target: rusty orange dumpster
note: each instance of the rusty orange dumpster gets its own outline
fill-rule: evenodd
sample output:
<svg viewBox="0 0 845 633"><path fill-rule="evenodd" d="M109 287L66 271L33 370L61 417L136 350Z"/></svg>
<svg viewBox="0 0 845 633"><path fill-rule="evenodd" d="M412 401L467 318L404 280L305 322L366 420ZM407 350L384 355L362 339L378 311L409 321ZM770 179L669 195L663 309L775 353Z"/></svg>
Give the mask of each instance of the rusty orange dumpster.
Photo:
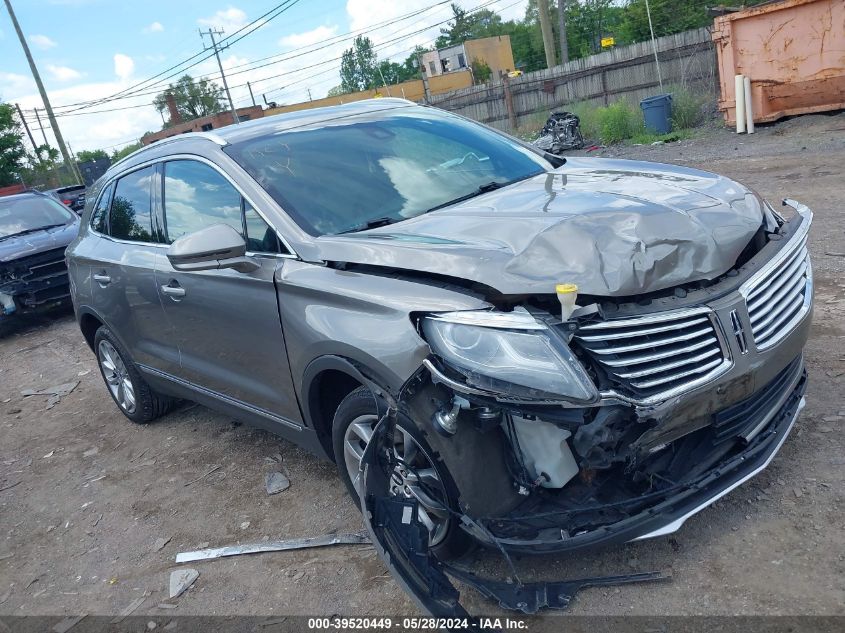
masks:
<svg viewBox="0 0 845 633"><path fill-rule="evenodd" d="M712 35L717 50L721 95L719 106L728 124L736 124L735 76L741 74L750 77L754 122L771 122L785 116L845 108L845 0L786 0L716 17Z"/></svg>

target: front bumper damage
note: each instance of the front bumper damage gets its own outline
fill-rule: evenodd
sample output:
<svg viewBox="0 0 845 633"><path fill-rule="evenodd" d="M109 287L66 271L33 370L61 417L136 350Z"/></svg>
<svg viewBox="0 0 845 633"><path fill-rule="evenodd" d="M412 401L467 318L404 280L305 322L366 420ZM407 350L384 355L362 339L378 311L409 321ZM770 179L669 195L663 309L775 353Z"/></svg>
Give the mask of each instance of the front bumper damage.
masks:
<svg viewBox="0 0 845 633"><path fill-rule="evenodd" d="M48 310L70 301L70 292L68 275L64 255L64 247L0 263L0 317L11 315L16 312L25 313Z"/></svg>
<svg viewBox="0 0 845 633"><path fill-rule="evenodd" d="M660 491L629 502L638 509L624 519L566 538L574 512L555 508L550 499L527 512L522 506L500 516L477 517L459 509L453 512L455 520L478 541L502 553L511 569L509 581L481 577L466 567L438 560L428 549L428 531L417 515L418 502L414 499L392 497L378 492L386 489L393 465L387 447L392 445L392 432L401 404L396 403L379 422L362 460L362 512L370 537L389 570L422 610L439 617L469 617L450 578L472 587L504 608L529 614L545 608L566 609L579 589L594 586L665 580L670 577L660 572L652 572L548 582L522 582L510 558L515 553L539 554L575 550L659 536L679 530L683 522L765 468L783 444L803 407L807 379L802 359L797 358L757 395L722 411L719 419L726 424L733 422L732 434L738 436L766 423L743 447L705 470ZM613 511L614 503L592 511ZM534 538L518 538L517 534L534 534Z"/></svg>
<svg viewBox="0 0 845 633"><path fill-rule="evenodd" d="M708 299L692 316L699 325L709 318L722 363L702 380L667 397L633 400L621 391L604 391L600 402L590 408L508 401L464 389L457 376L432 355L397 394L369 385L388 399L388 412L380 421L361 461L360 494L367 529L387 567L423 610L442 617L465 617L453 579L470 586L509 609L531 614L542 608L564 609L581 587L665 579L659 572L551 582L522 582L511 558L515 554L545 554L576 551L665 535L678 530L686 520L764 469L779 451L803 407L807 380L802 353L812 320L812 275L805 245L810 215L799 210L800 218L786 226L781 237L792 236L725 282L728 288L710 288ZM503 555L510 569L508 581L482 577L465 567L440 560L429 550L426 529L418 517L419 499L392 497L386 493L392 470L397 466L391 452L394 428L409 421L424 432L433 453L446 463L460 493L448 515L476 541ZM523 475L529 472L514 429L516 418L523 424L547 424L566 432L578 457L577 475L561 486L546 486ZM449 410L457 423L445 435L437 424ZM785 324L775 335L762 328L775 317ZM763 308L752 306L754 295L773 300ZM790 286L797 289L796 299L779 299Z"/></svg>

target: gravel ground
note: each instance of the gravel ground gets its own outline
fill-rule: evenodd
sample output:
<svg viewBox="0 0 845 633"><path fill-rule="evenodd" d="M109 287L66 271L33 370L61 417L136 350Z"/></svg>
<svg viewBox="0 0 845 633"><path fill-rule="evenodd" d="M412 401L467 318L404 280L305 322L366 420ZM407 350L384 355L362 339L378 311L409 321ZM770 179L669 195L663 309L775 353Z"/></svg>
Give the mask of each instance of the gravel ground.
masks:
<svg viewBox="0 0 845 633"><path fill-rule="evenodd" d="M361 521L330 464L320 461L294 446L198 406L188 405L150 426L133 426L120 415L104 389L94 361L70 314L15 325L0 341L0 615L117 614L142 596L147 597L135 613L160 617L175 554L188 549L361 529ZM815 320L806 354L811 378L806 407L794 432L768 470L692 519L676 535L585 555L518 561L527 576L564 577L658 569L673 571L672 583L584 590L572 604L571 614L627 615L845 614L845 530L842 423L845 419L845 221L845 114L806 116L763 128L752 136L738 136L724 129L712 129L694 139L668 145L613 148L589 154L681 163L712 170L740 180L773 201L787 196L807 203L817 215L810 241L817 286ZM344 546L319 550L254 555L194 563L201 576L167 614L344 615L415 614L416 610L368 546ZM80 385L49 410L46 396L22 397L20 391L75 381ZM293 482L288 490L270 497L264 491L264 474L284 470ZM497 609L467 589L465 599L472 610L494 613Z"/></svg>

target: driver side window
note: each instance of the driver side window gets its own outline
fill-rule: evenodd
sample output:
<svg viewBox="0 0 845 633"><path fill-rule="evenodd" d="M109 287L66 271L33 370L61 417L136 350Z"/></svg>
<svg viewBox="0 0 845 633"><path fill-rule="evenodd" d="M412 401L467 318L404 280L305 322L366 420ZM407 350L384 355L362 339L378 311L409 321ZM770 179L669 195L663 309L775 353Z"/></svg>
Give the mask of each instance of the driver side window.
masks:
<svg viewBox="0 0 845 633"><path fill-rule="evenodd" d="M274 231L221 174L210 166L195 160L175 160L164 163L163 200L167 242L171 243L180 237L215 224L223 223L232 226L247 240L247 250L251 252L276 254L284 252Z"/></svg>

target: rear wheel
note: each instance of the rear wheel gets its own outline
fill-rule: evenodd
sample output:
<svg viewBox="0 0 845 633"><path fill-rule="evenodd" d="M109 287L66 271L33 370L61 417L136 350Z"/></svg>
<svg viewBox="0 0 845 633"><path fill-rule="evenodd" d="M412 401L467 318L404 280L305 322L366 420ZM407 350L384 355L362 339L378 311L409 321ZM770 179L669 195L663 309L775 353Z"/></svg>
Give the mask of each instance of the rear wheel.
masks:
<svg viewBox="0 0 845 633"><path fill-rule="evenodd" d="M464 553L469 547L471 539L458 525L453 511L456 507L457 490L443 462L437 458L418 429L409 421L400 416L394 435L392 454L397 464L391 475L388 490L382 492L387 495L413 498L418 501L418 516L429 532L429 545L435 555L441 558L452 558ZM333 425L333 448L339 472L353 500L360 509L358 487L361 459L376 425L387 409L386 403L364 386L346 396L337 409Z"/></svg>
<svg viewBox="0 0 845 633"><path fill-rule="evenodd" d="M171 398L155 391L147 384L129 355L107 327L101 326L95 334L94 347L102 377L111 396L123 414L133 422L141 424L148 423L165 414L171 409L175 401Z"/></svg>

